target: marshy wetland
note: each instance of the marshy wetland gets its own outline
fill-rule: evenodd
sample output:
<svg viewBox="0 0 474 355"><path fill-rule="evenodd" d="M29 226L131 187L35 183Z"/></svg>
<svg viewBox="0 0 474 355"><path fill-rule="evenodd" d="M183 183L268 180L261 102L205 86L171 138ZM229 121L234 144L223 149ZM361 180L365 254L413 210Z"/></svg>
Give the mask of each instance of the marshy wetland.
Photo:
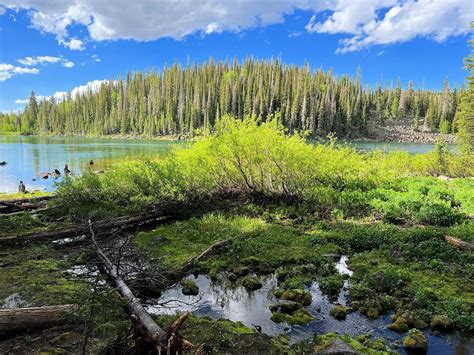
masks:
<svg viewBox="0 0 474 355"><path fill-rule="evenodd" d="M194 345L186 349L186 342L179 343L183 352L222 353L306 353L343 348L354 353L383 354L417 351L432 354L471 354L474 349L474 297L472 293L474 188L472 156L463 156L440 145L429 153L411 154L404 152L362 152L332 143L317 145L308 144L302 136L287 136L275 120L260 125L250 118L243 121L225 119L214 135L197 140L194 144L151 159L147 157L113 165L102 174L91 171L59 180L55 194L35 209L36 200L5 205L0 222L1 244L0 303L3 312L15 307L73 306L55 327L32 330L32 326L11 333L3 324L0 352L21 351L79 352L78 348L93 352L138 350L146 336L138 334L131 306L116 277L126 284L158 328L170 330L179 319L179 337ZM116 267L112 274L104 255Z"/></svg>

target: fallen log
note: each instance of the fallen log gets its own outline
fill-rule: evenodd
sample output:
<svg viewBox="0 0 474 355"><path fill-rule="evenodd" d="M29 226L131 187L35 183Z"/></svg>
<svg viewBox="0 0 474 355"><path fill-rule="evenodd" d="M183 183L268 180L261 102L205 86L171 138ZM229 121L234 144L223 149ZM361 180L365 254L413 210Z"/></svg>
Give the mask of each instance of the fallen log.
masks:
<svg viewBox="0 0 474 355"><path fill-rule="evenodd" d="M173 274L181 276L184 274L189 273L195 264L197 262L206 259L220 251L226 247L231 243L231 239L222 240L217 242L213 244L205 250L200 254L190 259L184 264L180 267L173 271Z"/></svg>
<svg viewBox="0 0 474 355"><path fill-rule="evenodd" d="M444 240L448 243L452 245L461 250L470 251L474 251L474 244L472 244L468 242L462 240L451 236L444 236Z"/></svg>
<svg viewBox="0 0 474 355"><path fill-rule="evenodd" d="M45 329L54 326L63 324L68 321L68 313L75 310L76 306L72 305L59 305L55 306L49 306L25 308L0 309L0 334L6 334L17 333L22 331L26 331L30 329Z"/></svg>
<svg viewBox="0 0 474 355"><path fill-rule="evenodd" d="M86 234L88 233L89 229L87 225L78 225L64 228L29 234L0 237L0 245L5 245L18 244L28 242L42 242L50 240L69 238ZM134 216L127 216L121 217L111 220L100 221L95 224L95 228L99 231L105 231L109 234L113 233L113 229L121 227L125 227L129 228L138 224L169 220L172 216L163 216L155 213L142 214Z"/></svg>
<svg viewBox="0 0 474 355"><path fill-rule="evenodd" d="M166 352L170 354L177 353L182 350L180 349L193 347L193 345L179 336L178 331L184 322L189 317L190 312L185 313L169 327L165 331L157 325L125 282L120 275L118 267L113 263L101 249L97 242L94 230L89 220L89 227L91 238L97 254L101 260L105 267L107 274L113 282L120 295L126 302L125 308L134 326L136 347L135 351L138 353L153 353L161 354Z"/></svg>

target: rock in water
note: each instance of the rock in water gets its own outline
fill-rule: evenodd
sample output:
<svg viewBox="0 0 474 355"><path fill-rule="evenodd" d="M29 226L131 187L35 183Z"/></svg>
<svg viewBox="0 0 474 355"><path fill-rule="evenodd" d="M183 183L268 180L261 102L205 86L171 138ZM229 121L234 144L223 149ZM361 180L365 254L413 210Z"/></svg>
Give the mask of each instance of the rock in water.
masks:
<svg viewBox="0 0 474 355"><path fill-rule="evenodd" d="M255 275L248 275L242 279L242 284L248 291L252 291L260 289L263 286L259 277Z"/></svg>
<svg viewBox="0 0 474 355"><path fill-rule="evenodd" d="M192 295L194 296L199 294L199 288L195 282L191 280L186 280L182 282L182 293L185 295Z"/></svg>
<svg viewBox="0 0 474 355"><path fill-rule="evenodd" d="M430 325L432 330L444 331L448 331L453 330L454 326L454 324L452 320L448 317L444 315L434 315L432 318Z"/></svg>
<svg viewBox="0 0 474 355"><path fill-rule="evenodd" d="M422 332L417 330L415 331L411 331L408 335L403 338L403 346L406 351L414 352L423 354L427 352L428 348L428 344L426 338Z"/></svg>

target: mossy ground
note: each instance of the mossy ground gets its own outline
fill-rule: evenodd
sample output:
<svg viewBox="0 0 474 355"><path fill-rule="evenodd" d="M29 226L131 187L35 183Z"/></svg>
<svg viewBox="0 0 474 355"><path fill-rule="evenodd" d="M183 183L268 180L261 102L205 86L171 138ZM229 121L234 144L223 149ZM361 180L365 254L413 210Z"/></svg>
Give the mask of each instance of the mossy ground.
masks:
<svg viewBox="0 0 474 355"><path fill-rule="evenodd" d="M330 254L341 253L350 255L350 267L356 272L351 279L349 296L358 303L358 310L374 318L390 310L412 310L416 319L429 324L432 314L445 314L453 320L458 328L469 331L474 330L474 299L471 291L473 256L468 252L461 251L445 242L443 236L447 234L467 239L474 230L471 220L452 227L428 227L424 226L402 227L381 222L353 221L321 221L276 215L271 208L260 214L251 209L251 213L243 213L244 208L240 208L238 213L214 214L162 226L151 232L139 234L135 241L156 263L165 268L174 268L198 254L218 240L231 239L231 244L226 251L198 264L196 271L214 275L220 272L233 271L232 276L238 278L259 270L277 270L279 285L282 289L303 288L310 285L312 281L319 280L321 289L329 295L337 294L344 280L334 269L334 259Z"/></svg>

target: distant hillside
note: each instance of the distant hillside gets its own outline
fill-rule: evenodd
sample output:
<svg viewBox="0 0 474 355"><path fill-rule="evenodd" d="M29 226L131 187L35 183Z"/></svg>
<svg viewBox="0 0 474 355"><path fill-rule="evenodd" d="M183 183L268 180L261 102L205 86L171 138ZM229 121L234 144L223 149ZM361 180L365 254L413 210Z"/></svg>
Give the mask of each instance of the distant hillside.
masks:
<svg viewBox="0 0 474 355"><path fill-rule="evenodd" d="M290 132L307 130L312 136L325 136L333 131L339 138L351 139L370 136L380 128L401 118L412 117L409 122L402 120L403 124L426 131L447 133L456 132L456 111L460 96L456 89L450 90L447 81L442 91L415 90L411 82L404 91L399 82L395 87L362 87L360 73L354 78L334 76L332 72L312 71L308 65L300 67L285 65L278 61L258 61L249 59L243 63L215 62L211 60L203 65L182 67L176 64L160 72L130 73L125 77L103 83L97 91L89 90L74 97L70 94L59 101L51 98L39 101L32 92L29 102L21 114L0 115L0 130L45 135L130 135L151 137L160 135L189 136L212 129L218 117L225 114L231 114L240 118L251 115L265 119L270 115L278 114Z"/></svg>

